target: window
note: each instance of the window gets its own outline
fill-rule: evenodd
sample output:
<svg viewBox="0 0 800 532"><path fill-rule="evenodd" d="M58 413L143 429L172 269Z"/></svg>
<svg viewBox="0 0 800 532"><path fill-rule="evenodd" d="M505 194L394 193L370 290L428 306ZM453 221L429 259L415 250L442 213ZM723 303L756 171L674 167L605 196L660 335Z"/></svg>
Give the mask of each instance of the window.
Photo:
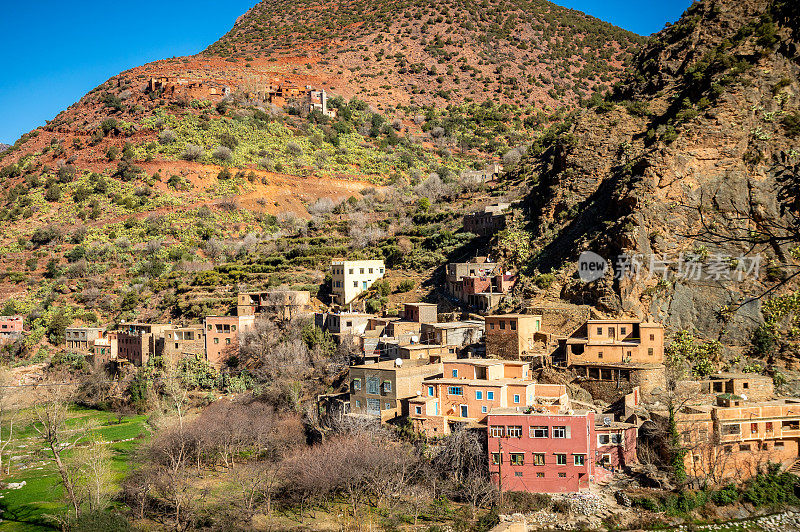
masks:
<svg viewBox="0 0 800 532"><path fill-rule="evenodd" d="M231 328L231 330L235 332L237 330L237 326L236 325L232 325Z"/></svg>
<svg viewBox="0 0 800 532"><path fill-rule="evenodd" d="M480 390L476 390L475 395L476 400L482 400L483 398L483 392Z"/></svg>
<svg viewBox="0 0 800 532"><path fill-rule="evenodd" d="M493 400L494 398L494 392L492 391L487 391L487 400Z"/></svg>
<svg viewBox="0 0 800 532"><path fill-rule="evenodd" d="M548 438L549 427L545 426L533 426L529 428L530 437L535 438Z"/></svg>
<svg viewBox="0 0 800 532"><path fill-rule="evenodd" d="M208 325L208 330L211 331L212 329L212 325Z"/></svg>
<svg viewBox="0 0 800 532"><path fill-rule="evenodd" d="M603 332L603 331L602 327L598 327L597 330L597 334L602 336Z"/></svg>
<svg viewBox="0 0 800 532"><path fill-rule="evenodd" d="M611 437L611 443L614 444L620 444L622 441L622 435L620 434L612 434Z"/></svg>
<svg viewBox="0 0 800 532"><path fill-rule="evenodd" d="M349 273L351 276L354 272L354 269L352 268L349 269Z"/></svg>
<svg viewBox="0 0 800 532"><path fill-rule="evenodd" d="M214 338L214 344L219 344L219 338Z"/></svg>
<svg viewBox="0 0 800 532"><path fill-rule="evenodd" d="M566 478L566 473L564 472L559 472L558 475L559 478Z"/></svg>
<svg viewBox="0 0 800 532"><path fill-rule="evenodd" d="M499 438L504 437L504 427L502 426L492 426L491 425L490 430L491 437L495 438Z"/></svg>
<svg viewBox="0 0 800 532"><path fill-rule="evenodd" d="M784 447L784 442L780 441L774 443L774 448L777 449L783 449Z"/></svg>
<svg viewBox="0 0 800 532"><path fill-rule="evenodd" d="M537 472L536 475L537 478L545 478L545 473L543 472Z"/></svg>
<svg viewBox="0 0 800 532"><path fill-rule="evenodd" d="M577 466L581 466L585 465L585 455L583 454L575 454L574 457L574 465Z"/></svg>
<svg viewBox="0 0 800 532"><path fill-rule="evenodd" d="M739 451L744 452L750 451L751 447L750 444L740 444L739 447Z"/></svg>
<svg viewBox="0 0 800 532"><path fill-rule="evenodd" d="M654 349L652 348L648 348L648 356L653 356L654 354Z"/></svg>
<svg viewBox="0 0 800 532"><path fill-rule="evenodd" d="M510 453L510 463L511 465L520 466L524 465L524 453Z"/></svg>
<svg viewBox="0 0 800 532"><path fill-rule="evenodd" d="M490 329L493 330L495 329L495 325L492 321L490 324Z"/></svg>
<svg viewBox="0 0 800 532"><path fill-rule="evenodd" d="M545 454L543 453L533 453L533 464L537 466L544 466L545 464Z"/></svg>
<svg viewBox="0 0 800 532"><path fill-rule="evenodd" d="M502 463L502 457L501 453L497 453L493 452L492 454L491 452L491 461L492 465L498 465Z"/></svg>
<svg viewBox="0 0 800 532"><path fill-rule="evenodd" d="M624 326L620 328L620 331L621 335L625 335L626 333L626 326L625 328Z"/></svg>
<svg viewBox="0 0 800 532"><path fill-rule="evenodd" d="M486 406L482 406L481 409L481 413L488 413L488 407Z"/></svg>
<svg viewBox="0 0 800 532"><path fill-rule="evenodd" d="M418 415L422 415L422 407L420 406L416 406L415 409L415 413Z"/></svg>
<svg viewBox="0 0 800 532"><path fill-rule="evenodd" d="M556 460L556 464L559 465L566 465L567 463L567 455L562 453L557 453L556 455L555 453Z"/></svg>
<svg viewBox="0 0 800 532"><path fill-rule="evenodd" d="M603 352L601 351L599 352L598 353L598 358L602 359L603 357Z"/></svg>
<svg viewBox="0 0 800 532"><path fill-rule="evenodd" d="M616 337L615 336L614 328L610 327L608 329L608 336L612 338Z"/></svg>
<svg viewBox="0 0 800 532"><path fill-rule="evenodd" d="M433 397L434 395L434 387L432 386L428 386L428 393L429 397Z"/></svg>
<svg viewBox="0 0 800 532"><path fill-rule="evenodd" d="M384 268L380 268L379 271L380 274L383 274L384 272Z"/></svg>
<svg viewBox="0 0 800 532"><path fill-rule="evenodd" d="M464 418L468 417L468 406L466 405L460 405L460 414L462 418Z"/></svg>
<svg viewBox="0 0 800 532"><path fill-rule="evenodd" d="M768 432L772 432L773 430L773 423L771 422L766 422L765 427L766 431Z"/></svg>
<svg viewBox="0 0 800 532"><path fill-rule="evenodd" d="M346 321L346 327L352 327L352 321Z"/></svg>
<svg viewBox="0 0 800 532"><path fill-rule="evenodd" d="M750 388L749 387L749 383L748 382L744 382L743 384L743 388L746 389Z"/></svg>
<svg viewBox="0 0 800 532"><path fill-rule="evenodd" d="M379 380L377 376L371 376L366 378L366 383L367 387L366 391L370 394L379 394Z"/></svg>
<svg viewBox="0 0 800 532"><path fill-rule="evenodd" d="M758 423L751 423L751 433L754 434L758 433Z"/></svg>
<svg viewBox="0 0 800 532"><path fill-rule="evenodd" d="M608 445L610 442L610 438L608 434L598 434L598 445Z"/></svg>
<svg viewBox="0 0 800 532"><path fill-rule="evenodd" d="M601 463L606 465L610 464L611 460L611 458L610 454L603 454L601 457Z"/></svg>
<svg viewBox="0 0 800 532"><path fill-rule="evenodd" d="M452 372L452 376L453 378L457 378L458 376L458 371L457 369L453 369Z"/></svg>
<svg viewBox="0 0 800 532"><path fill-rule="evenodd" d="M357 378L355 379L353 379L353 389L357 391L361 390L361 379Z"/></svg>
<svg viewBox="0 0 800 532"><path fill-rule="evenodd" d="M369 274L372 274L373 272L373 268L369 268L368 271Z"/></svg>
<svg viewBox="0 0 800 532"><path fill-rule="evenodd" d="M385 403L385 409L389 409L391 408L391 404L389 403Z"/></svg>
<svg viewBox="0 0 800 532"><path fill-rule="evenodd" d="M356 407L359 408L361 407L361 401L357 399L356 402Z"/></svg>
<svg viewBox="0 0 800 532"><path fill-rule="evenodd" d="M226 345L230 345L231 344L231 340L230 338L226 338L225 341Z"/></svg>
<svg viewBox="0 0 800 532"><path fill-rule="evenodd" d="M514 321L510 321L510 329L512 330L516 330L516 322Z"/></svg>
<svg viewBox="0 0 800 532"><path fill-rule="evenodd" d="M520 395L516 394L514 396L514 403L517 404L520 402Z"/></svg>
<svg viewBox="0 0 800 532"><path fill-rule="evenodd" d="M520 426L509 426L507 432L508 437L512 438L521 438L522 436L522 427Z"/></svg>
<svg viewBox="0 0 800 532"><path fill-rule="evenodd" d="M358 281L353 281L353 287L356 288L358 287Z"/></svg>
<svg viewBox="0 0 800 532"><path fill-rule="evenodd" d="M654 341L655 340L655 336L654 334L650 334L650 341Z"/></svg>
<svg viewBox="0 0 800 532"><path fill-rule="evenodd" d="M523 476L523 472L519 471L515 471L514 473L515 477L521 477Z"/></svg>
<svg viewBox="0 0 800 532"><path fill-rule="evenodd" d="M384 381L383 385L383 389L385 393L390 393L392 390L392 385L391 381Z"/></svg>
<svg viewBox="0 0 800 532"><path fill-rule="evenodd" d="M505 328L505 322L501 320L499 323L499 328L502 330L506 329Z"/></svg>
<svg viewBox="0 0 800 532"><path fill-rule="evenodd" d="M722 430L723 435L738 435L742 432L739 424L726 424L728 425L723 425Z"/></svg>
<svg viewBox="0 0 800 532"><path fill-rule="evenodd" d="M448 395L462 396L462 387L458 386L449 386L448 389Z"/></svg>
<svg viewBox="0 0 800 532"><path fill-rule="evenodd" d="M570 438L570 427L560 426L554 426L552 432L552 438L559 438L563 439Z"/></svg>

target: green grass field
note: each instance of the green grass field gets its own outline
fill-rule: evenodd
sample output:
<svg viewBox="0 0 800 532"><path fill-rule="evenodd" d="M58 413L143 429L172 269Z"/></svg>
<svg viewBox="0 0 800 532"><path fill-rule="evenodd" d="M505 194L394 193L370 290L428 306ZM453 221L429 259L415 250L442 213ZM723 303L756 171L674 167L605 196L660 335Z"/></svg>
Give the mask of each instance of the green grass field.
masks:
<svg viewBox="0 0 800 532"><path fill-rule="evenodd" d="M18 489L0 489L0 531L59 530L47 515L63 515L67 508L64 501L59 476L51 460L50 453L38 452L39 445L33 425L28 421L15 431L14 439L7 449L7 457L19 457L12 461L11 474L5 479L5 483L20 483L24 481L26 485ZM135 416L125 417L118 424L116 414L74 407L70 423L92 420L100 426L95 432L103 441L107 442L113 454L111 467L114 474L114 482L119 485L129 468L132 454L148 432L144 425L147 416Z"/></svg>

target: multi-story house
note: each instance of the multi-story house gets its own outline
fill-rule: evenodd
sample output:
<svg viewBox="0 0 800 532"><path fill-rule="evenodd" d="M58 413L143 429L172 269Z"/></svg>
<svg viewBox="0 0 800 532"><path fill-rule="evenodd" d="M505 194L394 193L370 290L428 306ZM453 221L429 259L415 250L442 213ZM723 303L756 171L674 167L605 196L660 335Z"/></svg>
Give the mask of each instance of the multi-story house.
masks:
<svg viewBox="0 0 800 532"><path fill-rule="evenodd" d="M754 475L768 463L778 463L793 471L797 470L800 457L800 399L795 398L766 401L746 401L741 396L725 393L717 396L715 404L709 405L685 405L675 415L678 430L681 435L681 445L684 451L684 464L687 475L703 482L718 484L733 478L744 480Z"/></svg>
<svg viewBox="0 0 800 532"><path fill-rule="evenodd" d="M431 363L426 359L416 360L384 361L371 364L349 367L350 387L350 413L379 416L382 421L405 415L404 404L409 399L418 395L426 378L442 374L443 368L442 363Z"/></svg>
<svg viewBox="0 0 800 532"><path fill-rule="evenodd" d="M661 324L645 322L635 319L612 319L602 320L594 319L588 321L565 339L561 340L560 357L555 362L573 369L589 386L593 386L592 393L607 399L620 393L629 393L633 387L639 386L645 397L664 385L665 370L664 365L663 328Z"/></svg>
<svg viewBox="0 0 800 532"><path fill-rule="evenodd" d="M468 214L464 216L463 224L464 230L482 236L488 236L505 229L508 216L506 212L510 208L510 203L500 203L488 206L481 210Z"/></svg>
<svg viewBox="0 0 800 532"><path fill-rule="evenodd" d="M185 357L194 356L205 359L205 334L203 325L199 324L182 327L171 327L164 330L164 342L163 357L173 363Z"/></svg>
<svg viewBox="0 0 800 532"><path fill-rule="evenodd" d="M65 338L66 348L70 350L89 352L93 351L94 344L96 339L105 337L106 329L103 327L67 327L65 331Z"/></svg>
<svg viewBox="0 0 800 532"><path fill-rule="evenodd" d="M464 263L449 263L446 268L446 288L449 294L483 312L488 312L495 308L510 291L516 281L516 277L503 271L499 264L490 262L484 257L478 257L472 261Z"/></svg>
<svg viewBox="0 0 800 532"><path fill-rule="evenodd" d="M133 322L121 322L116 331L109 332L108 335L112 351L113 358L126 360L137 366L146 365L151 357L163 354L164 330L171 326L167 324L156 324Z"/></svg>
<svg viewBox="0 0 800 532"><path fill-rule="evenodd" d="M438 306L433 303L423 303L405 303L402 316L404 320L419 323L434 323L438 322Z"/></svg>
<svg viewBox="0 0 800 532"><path fill-rule="evenodd" d="M207 316L204 321L205 331L205 353L207 361L212 365L218 367L224 365L227 359L238 354L239 335L255 327L255 316Z"/></svg>
<svg viewBox="0 0 800 532"><path fill-rule="evenodd" d="M528 363L520 361L507 361L484 359L459 359L455 360L443 360L443 377L425 379L420 395L409 400L409 416L415 429L432 437L446 435L456 427L464 425L473 426L484 423L488 414L494 409L511 406L535 406L543 408L555 408L567 404L568 399L565 385L540 384L530 379Z"/></svg>
<svg viewBox="0 0 800 532"><path fill-rule="evenodd" d="M19 315L14 315L12 316L0 316L0 341L5 340L12 340L20 337L23 333L24 317Z"/></svg>
<svg viewBox="0 0 800 532"><path fill-rule="evenodd" d="M384 260L366 260L352 261L341 260L331 262L331 291L334 304L347 305L361 293L368 290L375 281L383 277L385 273Z"/></svg>
<svg viewBox="0 0 800 532"><path fill-rule="evenodd" d="M485 318L486 357L494 357L511 360L518 360L531 353L535 350L535 335L541 328L542 316L531 314L508 314L504 315L490 315Z"/></svg>
<svg viewBox="0 0 800 532"><path fill-rule="evenodd" d="M116 343L114 349L112 349L112 343L108 336L104 336L94 340L92 348L91 360L90 362L96 365L104 365L116 359Z"/></svg>
<svg viewBox="0 0 800 532"><path fill-rule="evenodd" d="M468 320L464 321L439 323L423 323L421 327L420 336L420 340L424 343L444 345L454 345L463 347L480 342L484 336L484 322L479 320Z"/></svg>
<svg viewBox="0 0 800 532"><path fill-rule="evenodd" d="M311 297L309 291L284 290L270 290L270 291L238 293L237 315L247 316L252 315L264 315L284 321L300 316L308 315L312 312Z"/></svg>
<svg viewBox="0 0 800 532"><path fill-rule="evenodd" d="M588 488L595 477L608 477L611 470L625 467L636 462L637 429L634 424L614 422L589 410L574 410L562 406L557 412L533 408L502 408L492 411L487 418L489 469L493 481L504 491L523 491L548 493L575 492Z"/></svg>

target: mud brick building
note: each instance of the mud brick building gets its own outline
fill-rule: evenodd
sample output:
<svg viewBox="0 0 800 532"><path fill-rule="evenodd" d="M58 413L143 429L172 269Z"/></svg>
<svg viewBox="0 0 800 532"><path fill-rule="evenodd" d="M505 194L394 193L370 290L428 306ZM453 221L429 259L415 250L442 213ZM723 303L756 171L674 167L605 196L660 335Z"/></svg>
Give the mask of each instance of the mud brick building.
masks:
<svg viewBox="0 0 800 532"><path fill-rule="evenodd" d="M203 325L198 324L181 327L171 327L164 330L164 342L163 357L170 362L174 363L183 358L188 357L198 357L205 360L205 335Z"/></svg>
<svg viewBox="0 0 800 532"><path fill-rule="evenodd" d="M792 471L798 471L800 432L800 399L784 399L768 401L746 401L740 396L726 393L718 395L713 405L686 405L675 414L678 430L681 435L681 445L685 452L684 465L688 476L715 484L723 483L732 478L743 480L754 475L769 462L778 463Z"/></svg>
<svg viewBox="0 0 800 532"><path fill-rule="evenodd" d="M468 320L464 321L439 323L423 323L421 327L420 336L420 340L424 343L444 345L454 345L463 347L480 342L484 336L484 322L477 320Z"/></svg>
<svg viewBox="0 0 800 532"><path fill-rule="evenodd" d="M399 365L393 360L358 366L352 366L349 371L350 387L350 413L380 417L382 422L407 414L404 410L404 402L418 394L422 388L423 379L443 374L443 363L431 363L426 359L420 360L403 360Z"/></svg>
<svg viewBox="0 0 800 532"><path fill-rule="evenodd" d="M536 406L542 408L557 408L568 403L565 385L539 384L530 379L528 363L520 361L507 361L483 359L443 360L443 377L425 379L420 395L409 400L409 416L415 429L429 436L442 436L463 425L475 427L484 424L487 416L493 409L512 406Z"/></svg>
<svg viewBox="0 0 800 532"><path fill-rule="evenodd" d="M239 293L237 303L237 315L243 316L252 315L263 315L283 321L290 320L295 317L309 315L312 311L310 291L280 290L271 290L269 291Z"/></svg>
<svg viewBox="0 0 800 532"><path fill-rule="evenodd" d="M501 203L488 206L481 210L465 215L463 222L464 230L481 236L488 236L505 229L507 221L507 216L506 211L510 208L510 203Z"/></svg>
<svg viewBox="0 0 800 532"><path fill-rule="evenodd" d="M137 366L146 365L151 357L163 354L164 330L171 326L167 324L154 324L134 322L122 322L117 330L108 333L112 351L113 357L126 360Z"/></svg>
<svg viewBox="0 0 800 532"><path fill-rule="evenodd" d="M347 305L361 293L368 290L375 281L383 277L385 273L385 263L381 260L372 260L350 261L340 260L331 262L331 288L333 303L340 305Z"/></svg>
<svg viewBox="0 0 800 532"><path fill-rule="evenodd" d="M510 360L518 360L535 351L535 335L541 328L542 316L527 314L507 314L505 315L488 315L485 319L486 356L492 358L500 358Z"/></svg>
<svg viewBox="0 0 800 532"><path fill-rule="evenodd" d="M92 352L94 348L95 340L105 337L106 329L103 327L68 327L65 331L65 337L66 349L87 352Z"/></svg>
<svg viewBox="0 0 800 532"><path fill-rule="evenodd" d="M665 385L664 351L663 342L664 337L663 328L660 324L624 318L608 320L590 319L560 343L559 356L553 362L573 369L583 380L586 388L594 395L605 400L611 400L618 395L630 393L634 387L639 386L643 395L648 396Z"/></svg>
<svg viewBox="0 0 800 532"><path fill-rule="evenodd" d="M222 366L229 357L238 355L239 335L254 327L255 323L255 316L207 316L204 321L205 333L205 355L208 362L212 365L218 367Z"/></svg>

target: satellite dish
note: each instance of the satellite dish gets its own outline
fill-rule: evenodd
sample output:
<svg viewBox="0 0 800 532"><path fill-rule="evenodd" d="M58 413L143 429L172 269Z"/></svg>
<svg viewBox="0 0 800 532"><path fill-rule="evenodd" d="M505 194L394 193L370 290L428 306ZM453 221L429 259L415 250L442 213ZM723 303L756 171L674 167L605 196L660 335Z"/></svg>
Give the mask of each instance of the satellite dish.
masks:
<svg viewBox="0 0 800 532"><path fill-rule="evenodd" d="M742 400L747 401L748 399L747 395L745 394L741 394L741 396Z"/></svg>
<svg viewBox="0 0 800 532"><path fill-rule="evenodd" d="M611 418L609 417L604 417L603 420L603 425L606 426L611 426Z"/></svg>
<svg viewBox="0 0 800 532"><path fill-rule="evenodd" d="M396 360L395 358L395 366L397 367L401 367L403 362L401 358L397 358Z"/></svg>

